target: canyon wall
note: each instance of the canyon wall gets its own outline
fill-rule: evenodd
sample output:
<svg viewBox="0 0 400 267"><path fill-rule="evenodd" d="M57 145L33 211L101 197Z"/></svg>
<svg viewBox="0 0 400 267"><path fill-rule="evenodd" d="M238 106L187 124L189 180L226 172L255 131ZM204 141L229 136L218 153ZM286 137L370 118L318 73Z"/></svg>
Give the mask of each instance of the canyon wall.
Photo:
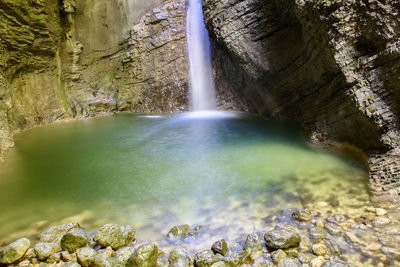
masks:
<svg viewBox="0 0 400 267"><path fill-rule="evenodd" d="M86 0L82 1L68 0L58 1L46 0L22 1L5 0L0 3L0 89L0 154L13 146L12 133L22 129L59 120L95 116L119 111L160 112L180 111L187 109L187 92L185 18L185 0L151 0L147 1L135 0Z"/></svg>
<svg viewBox="0 0 400 267"><path fill-rule="evenodd" d="M326 0L275 0L271 1L253 0L204 0L203 5L206 24L209 30L214 50L214 64L219 95L235 95L233 106L237 106L280 120L294 121L309 131L311 137L316 140L326 140L349 143L365 151L369 157L371 189L377 194L390 192L396 194L400 194L400 144L398 123L400 107L400 28L399 22L400 2L380 0L356 1Z"/></svg>

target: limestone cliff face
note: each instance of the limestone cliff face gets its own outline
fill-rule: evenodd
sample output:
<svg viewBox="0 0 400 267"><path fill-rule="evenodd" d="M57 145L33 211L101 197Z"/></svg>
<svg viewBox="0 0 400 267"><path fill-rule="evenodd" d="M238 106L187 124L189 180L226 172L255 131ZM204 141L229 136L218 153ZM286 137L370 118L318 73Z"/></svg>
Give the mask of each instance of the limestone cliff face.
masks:
<svg viewBox="0 0 400 267"><path fill-rule="evenodd" d="M399 21L400 3L396 1L383 1L371 0L367 1L277 0L272 1L252 0L241 1L205 0L203 6L206 23L210 33L214 49L214 62L219 96L236 94L237 98L231 98L236 106L279 119L294 121L304 126L314 138L322 140L332 140L351 143L367 152L369 156L371 185L375 192L389 192L400 193L400 166L398 125L400 102L400 26Z"/></svg>
<svg viewBox="0 0 400 267"><path fill-rule="evenodd" d="M185 21L185 0L151 0L147 1L135 0L65 0L61 1L43 0L23 0L19 1L3 0L0 4L0 153L13 145L12 133L21 129L57 120L95 116L123 110L168 112L187 109L186 46L184 27Z"/></svg>

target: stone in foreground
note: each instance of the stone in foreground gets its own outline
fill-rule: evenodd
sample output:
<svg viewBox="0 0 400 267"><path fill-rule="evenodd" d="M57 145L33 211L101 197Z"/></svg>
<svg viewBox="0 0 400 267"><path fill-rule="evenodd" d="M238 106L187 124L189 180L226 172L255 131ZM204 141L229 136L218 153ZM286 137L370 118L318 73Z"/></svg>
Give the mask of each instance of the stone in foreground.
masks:
<svg viewBox="0 0 400 267"><path fill-rule="evenodd" d="M124 226L120 226L115 224L106 224L97 231L93 239L97 243L103 247L111 246L112 248L116 250L130 244L134 238L135 230L133 226L129 225Z"/></svg>
<svg viewBox="0 0 400 267"><path fill-rule="evenodd" d="M212 245L212 251L216 254L222 254L220 255L225 256L228 251L228 247L227 242L223 239L216 242Z"/></svg>
<svg viewBox="0 0 400 267"><path fill-rule="evenodd" d="M308 222L309 221L312 219L312 214L310 209L308 208L303 209L297 210L292 213L292 216L295 220L300 221Z"/></svg>
<svg viewBox="0 0 400 267"><path fill-rule="evenodd" d="M257 233L252 233L247 236L244 246L244 250L248 252L249 256L253 259L257 258L258 257L262 254L262 246L261 239Z"/></svg>
<svg viewBox="0 0 400 267"><path fill-rule="evenodd" d="M28 249L30 245L30 243L29 239L25 238L21 238L12 243L0 250L0 263L3 264L10 264L22 258Z"/></svg>
<svg viewBox="0 0 400 267"><path fill-rule="evenodd" d="M38 259L42 261L42 260L46 260L48 258L53 254L59 251L60 247L61 246L57 243L45 242L39 242L41 243L37 243L34 247L35 254L36 254Z"/></svg>
<svg viewBox="0 0 400 267"><path fill-rule="evenodd" d="M96 252L94 249L86 247L85 247L77 250L77 259L80 264L84 267L88 267L93 265L94 263L94 259L97 253Z"/></svg>
<svg viewBox="0 0 400 267"><path fill-rule="evenodd" d="M300 241L300 236L294 228L288 226L284 226L266 233L264 236L264 238L266 242L267 247L274 249L280 249L299 246L298 245Z"/></svg>
<svg viewBox="0 0 400 267"><path fill-rule="evenodd" d="M190 252L183 248L178 248L170 252L168 259L169 265L167 266L172 267L189 267L194 265L194 254L190 253Z"/></svg>
<svg viewBox="0 0 400 267"><path fill-rule="evenodd" d="M83 229L79 228L74 228L70 230L62 237L61 242L61 247L62 249L71 253L75 252L78 248L84 247L88 243L88 239L86 234Z"/></svg>
<svg viewBox="0 0 400 267"><path fill-rule="evenodd" d="M154 244L148 244L138 247L134 253L129 259L127 263L127 267L154 267L157 265L158 247Z"/></svg>
<svg viewBox="0 0 400 267"><path fill-rule="evenodd" d="M40 235L40 240L41 242L54 243L59 243L64 235L65 234L71 229L76 228L80 228L80 227L79 223L75 222L71 222L66 224L55 226L49 228Z"/></svg>
<svg viewBox="0 0 400 267"><path fill-rule="evenodd" d="M196 254L195 259L195 266L200 267L209 267L213 265L215 263L219 262L220 260L221 259L216 256L215 256L211 250L204 250Z"/></svg>

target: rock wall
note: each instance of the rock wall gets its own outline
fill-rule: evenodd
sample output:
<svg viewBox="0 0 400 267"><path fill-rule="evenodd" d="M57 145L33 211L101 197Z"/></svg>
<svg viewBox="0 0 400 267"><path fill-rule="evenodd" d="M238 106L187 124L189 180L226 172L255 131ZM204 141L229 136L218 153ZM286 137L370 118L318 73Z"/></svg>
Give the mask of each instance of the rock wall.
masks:
<svg viewBox="0 0 400 267"><path fill-rule="evenodd" d="M399 151L400 143L398 130L400 90L400 26L399 22L400 2L396 1L374 0L363 1L285 0L261 1L263 0L230 1L220 0L204 0L203 7L206 23L214 47L214 65L219 95L237 95L232 99L233 105L281 120L295 121L308 130L312 138L319 140L330 140L350 143L364 150L369 156L371 189L376 193L389 192L400 195L400 160Z"/></svg>
<svg viewBox="0 0 400 267"><path fill-rule="evenodd" d="M0 103L0 153L13 145L12 134L18 130L57 120L95 116L126 110L148 112L170 112L187 109L186 44L184 27L185 23L185 0L151 0L147 1L135 0L64 0L60 1L42 0L23 0L19 1L5 0L0 3Z"/></svg>

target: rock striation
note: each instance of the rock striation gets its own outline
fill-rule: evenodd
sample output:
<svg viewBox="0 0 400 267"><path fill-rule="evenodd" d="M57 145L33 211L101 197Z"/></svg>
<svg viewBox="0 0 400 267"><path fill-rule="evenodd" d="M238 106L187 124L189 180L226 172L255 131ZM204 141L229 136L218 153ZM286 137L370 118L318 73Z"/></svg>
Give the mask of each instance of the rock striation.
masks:
<svg viewBox="0 0 400 267"><path fill-rule="evenodd" d="M233 100L231 106L235 106L277 119L297 122L305 128L315 140L330 140L343 143L350 143L366 152L369 159L371 189L377 194L390 192L397 195L400 193L400 168L398 120L400 83L398 77L400 65L400 24L398 18L400 10L400 2L371 0L367 1L277 0L271 1L251 0L241 1L205 0L203 4L204 15L213 45L217 88L221 97Z"/></svg>
<svg viewBox="0 0 400 267"><path fill-rule="evenodd" d="M18 2L7 0L0 3L0 85L0 150L1 154L13 145L12 135L20 130L40 124L50 123L54 121L103 115L121 111L153 112L169 112L187 109L186 41L185 36L185 2L174 0L165 1L157 0L142 1L136 0L113 0L85 1L65 0L61 1L39 0L32 1L24 0Z"/></svg>

